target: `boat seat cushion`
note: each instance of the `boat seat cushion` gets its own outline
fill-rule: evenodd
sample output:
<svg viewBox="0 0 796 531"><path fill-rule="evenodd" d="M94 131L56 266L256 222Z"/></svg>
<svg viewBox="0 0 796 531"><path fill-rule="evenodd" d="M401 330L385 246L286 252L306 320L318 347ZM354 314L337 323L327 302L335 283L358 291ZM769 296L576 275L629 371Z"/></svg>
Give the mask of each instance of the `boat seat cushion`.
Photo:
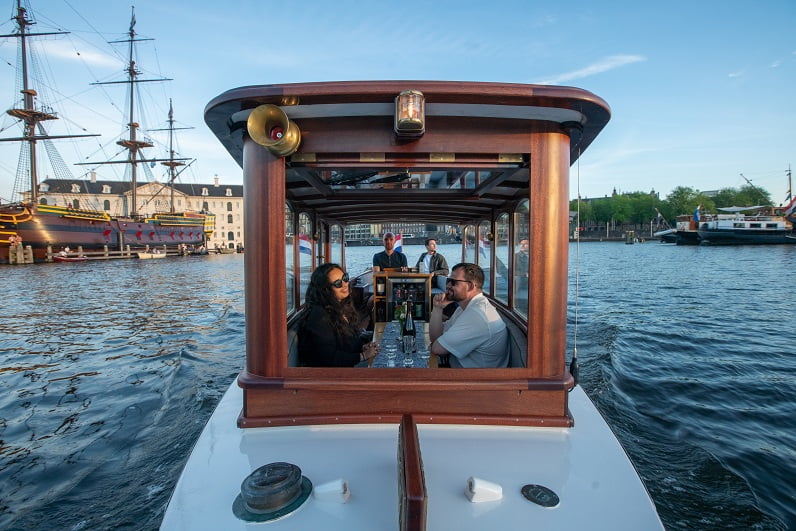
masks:
<svg viewBox="0 0 796 531"><path fill-rule="evenodd" d="M287 332L288 354L288 367L296 367L300 366L299 357L299 348L298 333L295 327L289 326Z"/></svg>
<svg viewBox="0 0 796 531"><path fill-rule="evenodd" d="M526 368L527 344L527 338L523 330L510 319L504 318L503 320L506 326L508 333L509 363L509 367L514 368Z"/></svg>
<svg viewBox="0 0 796 531"><path fill-rule="evenodd" d="M431 294L433 295L437 294L444 293L446 289L447 276L443 275L438 275L433 277L431 289Z"/></svg>

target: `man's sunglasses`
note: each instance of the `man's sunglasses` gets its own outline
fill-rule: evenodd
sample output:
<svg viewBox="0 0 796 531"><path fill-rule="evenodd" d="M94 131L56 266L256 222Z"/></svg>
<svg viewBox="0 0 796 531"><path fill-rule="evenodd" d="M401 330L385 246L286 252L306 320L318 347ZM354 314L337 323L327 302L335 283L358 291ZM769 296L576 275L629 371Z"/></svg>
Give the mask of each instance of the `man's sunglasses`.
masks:
<svg viewBox="0 0 796 531"><path fill-rule="evenodd" d="M457 279L447 278L446 280L446 284L454 284L458 282L472 282L467 280L463 280Z"/></svg>
<svg viewBox="0 0 796 531"><path fill-rule="evenodd" d="M332 286L339 289L343 287L343 283L349 283L349 277L348 273L344 273L344 275L340 278L331 283L331 287Z"/></svg>

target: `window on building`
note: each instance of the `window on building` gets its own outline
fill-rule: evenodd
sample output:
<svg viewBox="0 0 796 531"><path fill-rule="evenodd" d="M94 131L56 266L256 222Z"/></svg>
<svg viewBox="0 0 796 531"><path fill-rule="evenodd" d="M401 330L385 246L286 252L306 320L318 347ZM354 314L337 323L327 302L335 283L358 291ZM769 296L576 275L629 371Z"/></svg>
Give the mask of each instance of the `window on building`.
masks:
<svg viewBox="0 0 796 531"><path fill-rule="evenodd" d="M103 205L103 207L105 211L109 211L111 207L110 205L110 201L108 200L104 200Z"/></svg>
<svg viewBox="0 0 796 531"><path fill-rule="evenodd" d="M208 189L206 188L202 188L201 196L208 196L209 194Z"/></svg>
<svg viewBox="0 0 796 531"><path fill-rule="evenodd" d="M103 185L102 189L102 193L104 194L108 194L112 192L111 191L110 185Z"/></svg>
<svg viewBox="0 0 796 531"><path fill-rule="evenodd" d="M232 224L233 222L233 215L231 214L230 213L227 217L227 223Z"/></svg>
<svg viewBox="0 0 796 531"><path fill-rule="evenodd" d="M232 202L227 202L227 211L230 212L232 211Z"/></svg>
<svg viewBox="0 0 796 531"><path fill-rule="evenodd" d="M207 203L206 201L202 203L202 209L205 211L209 211L208 201Z"/></svg>
<svg viewBox="0 0 796 531"><path fill-rule="evenodd" d="M73 183L71 186L71 192L74 193L80 193L80 188L79 184Z"/></svg>
<svg viewBox="0 0 796 531"><path fill-rule="evenodd" d="M42 192L48 192L49 190L49 185L45 183L41 183L39 186L39 191Z"/></svg>
<svg viewBox="0 0 796 531"><path fill-rule="evenodd" d="M235 240L235 236L233 231L229 231L227 234L227 240L229 241L233 241Z"/></svg>
<svg viewBox="0 0 796 531"><path fill-rule="evenodd" d="M80 207L80 204L78 199L73 199L72 204L72 208L77 209L81 208Z"/></svg>
<svg viewBox="0 0 796 531"><path fill-rule="evenodd" d="M48 205L48 202L46 198L42 198L39 200L39 204L44 205Z"/></svg>
<svg viewBox="0 0 796 531"><path fill-rule="evenodd" d="M232 195L232 190L229 188L227 188L226 191L226 196L231 197Z"/></svg>

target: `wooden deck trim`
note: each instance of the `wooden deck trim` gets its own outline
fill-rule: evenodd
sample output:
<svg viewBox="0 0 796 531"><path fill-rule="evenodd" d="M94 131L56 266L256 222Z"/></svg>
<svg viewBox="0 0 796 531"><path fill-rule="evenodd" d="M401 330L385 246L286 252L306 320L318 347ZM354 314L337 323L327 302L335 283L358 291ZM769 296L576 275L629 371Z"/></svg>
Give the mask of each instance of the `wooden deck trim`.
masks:
<svg viewBox="0 0 796 531"><path fill-rule="evenodd" d="M412 415L402 415L399 427L399 447L398 451L399 465L399 487L400 505L399 526L402 531L424 531L426 527L427 505L427 492L425 482L421 451L416 423Z"/></svg>

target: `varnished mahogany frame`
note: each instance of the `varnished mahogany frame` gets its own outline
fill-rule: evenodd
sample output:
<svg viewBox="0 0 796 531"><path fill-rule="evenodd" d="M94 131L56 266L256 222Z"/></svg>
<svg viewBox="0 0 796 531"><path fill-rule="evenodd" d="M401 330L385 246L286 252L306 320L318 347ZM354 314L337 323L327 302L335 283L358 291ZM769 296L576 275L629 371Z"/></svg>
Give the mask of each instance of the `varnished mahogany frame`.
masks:
<svg viewBox="0 0 796 531"><path fill-rule="evenodd" d="M246 242L245 267L247 361L238 381L245 392L240 427L336 423L399 422L403 414L411 414L417 422L566 426L573 423L567 407L567 392L573 383L565 365L568 238L569 166L606 124L611 114L606 103L592 94L575 88L506 84L410 81L321 83L245 87L224 93L206 106L206 122L243 168ZM302 132L302 143L295 157L308 167L356 166L361 153L384 153L384 164L368 162L366 168L386 169L398 166L423 168L452 167L456 164L429 163L429 153L454 153L461 166L487 165L501 154L523 154L530 160L528 196L530 212L529 241L530 245L527 368L458 370L293 368L287 364L287 340L285 245L286 159L276 157L249 138L238 116L265 102L280 105L297 103L312 116L294 118ZM428 112L433 116L435 103L448 109L448 116L429 117L425 136L412 142L400 142L391 132L391 122L380 117L353 118L333 115L340 105L390 103L400 91L411 88L425 93ZM346 208L336 207L346 223L371 220L360 207L367 196L360 196ZM454 207L446 219L443 199L434 209L436 222L466 223L483 218L464 219ZM500 117L467 116L472 109L493 114ZM512 116L513 109L532 109L531 115ZM427 219L422 208L409 211L418 219Z"/></svg>

